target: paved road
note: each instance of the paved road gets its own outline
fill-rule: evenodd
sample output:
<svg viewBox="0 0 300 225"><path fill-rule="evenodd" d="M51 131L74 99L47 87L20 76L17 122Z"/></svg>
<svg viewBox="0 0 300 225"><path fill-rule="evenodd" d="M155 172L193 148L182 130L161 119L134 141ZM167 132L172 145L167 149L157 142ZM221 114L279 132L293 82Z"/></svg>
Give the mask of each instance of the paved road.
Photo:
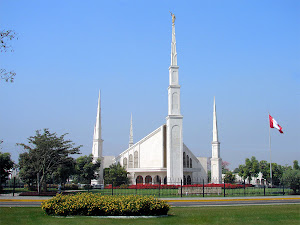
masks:
<svg viewBox="0 0 300 225"><path fill-rule="evenodd" d="M229 199L203 200L194 200L172 201L168 201L168 203L174 207L178 206L183 207L192 207L211 206L224 206L245 205L266 205L287 204L300 204L300 198L295 199L297 198L276 199L272 198L266 199L252 198L254 199Z"/></svg>
<svg viewBox="0 0 300 225"><path fill-rule="evenodd" d="M182 198L178 199L170 198L164 198L170 205L175 206L193 207L210 206L248 205L265 205L288 204L300 204L300 196L272 196L268 197L246 197L224 198ZM49 197L20 197L18 196L14 197L4 196L0 196L0 207L39 207L44 200L49 199Z"/></svg>

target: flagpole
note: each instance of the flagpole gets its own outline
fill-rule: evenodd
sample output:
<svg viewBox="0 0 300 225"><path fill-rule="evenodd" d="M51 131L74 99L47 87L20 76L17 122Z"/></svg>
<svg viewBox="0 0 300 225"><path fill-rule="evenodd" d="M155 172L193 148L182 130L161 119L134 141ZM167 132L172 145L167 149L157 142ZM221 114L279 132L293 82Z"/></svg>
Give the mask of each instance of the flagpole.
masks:
<svg viewBox="0 0 300 225"><path fill-rule="evenodd" d="M270 129L270 123L269 126L269 143L270 155L270 175L271 187L272 189L272 164L271 163L272 163L271 148L271 138L270 131L271 127Z"/></svg>

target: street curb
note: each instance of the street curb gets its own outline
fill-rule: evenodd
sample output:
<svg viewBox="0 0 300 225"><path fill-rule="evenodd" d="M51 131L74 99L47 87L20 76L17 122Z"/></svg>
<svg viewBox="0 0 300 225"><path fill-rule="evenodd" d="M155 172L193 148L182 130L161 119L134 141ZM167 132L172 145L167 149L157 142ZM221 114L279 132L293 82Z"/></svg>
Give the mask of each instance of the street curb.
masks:
<svg viewBox="0 0 300 225"><path fill-rule="evenodd" d="M296 198L255 198L251 199L247 198L243 199L218 199L204 200L206 199L200 200L201 199L193 200L180 200L182 199L176 200L165 200L163 201L170 202L217 202L232 201L230 202L239 201L266 201L283 200L300 200L300 197Z"/></svg>

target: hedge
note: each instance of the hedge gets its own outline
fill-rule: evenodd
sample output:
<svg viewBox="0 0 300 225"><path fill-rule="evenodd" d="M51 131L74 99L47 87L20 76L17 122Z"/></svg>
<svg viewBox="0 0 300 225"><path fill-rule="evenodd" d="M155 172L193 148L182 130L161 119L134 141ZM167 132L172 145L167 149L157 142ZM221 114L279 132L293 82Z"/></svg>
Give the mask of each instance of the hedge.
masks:
<svg viewBox="0 0 300 225"><path fill-rule="evenodd" d="M170 207L165 201L155 198L151 196L139 196L133 195L123 196L119 195L115 196L108 196L99 194L87 193L80 193L73 195L64 195L58 194L54 197L42 203L42 208L48 215L63 216L75 215L92 216L148 216L167 215Z"/></svg>

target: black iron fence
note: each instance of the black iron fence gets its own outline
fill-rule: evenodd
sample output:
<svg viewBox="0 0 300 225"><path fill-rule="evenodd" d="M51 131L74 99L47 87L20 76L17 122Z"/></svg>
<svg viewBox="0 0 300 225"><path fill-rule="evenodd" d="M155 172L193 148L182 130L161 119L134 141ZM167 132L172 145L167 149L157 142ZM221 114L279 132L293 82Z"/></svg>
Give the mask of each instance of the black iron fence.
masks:
<svg viewBox="0 0 300 225"><path fill-rule="evenodd" d="M169 184L163 184L159 183L155 184L152 183L144 184L139 183L131 185L122 184L117 186L113 184L109 184L105 185L101 188L94 188L90 190L91 192L100 193L104 195L128 195L132 194L139 195L153 195L157 197L230 197L253 196L265 196L286 195L293 194L293 190L286 186L282 185L257 185L257 186L249 184L232 184L228 183L218 184L208 184L203 180L200 182L192 182L189 184L185 184L182 180L179 182L169 182Z"/></svg>
<svg viewBox="0 0 300 225"><path fill-rule="evenodd" d="M59 185L48 185L47 190L49 191L71 193L83 191L87 191L96 193L100 193L104 195L150 195L163 198L182 197L230 197L253 196L264 196L287 195L295 193L290 187L282 184L276 185L265 185L237 184L224 183L222 184L207 184L204 179L197 182L195 181L188 184L182 180L175 182L168 182L168 184L164 184L160 182L152 183L146 183L126 184L118 182L114 184L98 185L94 187L89 185L85 187L84 185L68 185L64 188ZM12 179L2 185L2 189L1 194L10 194L14 195L21 192L30 191L20 180Z"/></svg>

